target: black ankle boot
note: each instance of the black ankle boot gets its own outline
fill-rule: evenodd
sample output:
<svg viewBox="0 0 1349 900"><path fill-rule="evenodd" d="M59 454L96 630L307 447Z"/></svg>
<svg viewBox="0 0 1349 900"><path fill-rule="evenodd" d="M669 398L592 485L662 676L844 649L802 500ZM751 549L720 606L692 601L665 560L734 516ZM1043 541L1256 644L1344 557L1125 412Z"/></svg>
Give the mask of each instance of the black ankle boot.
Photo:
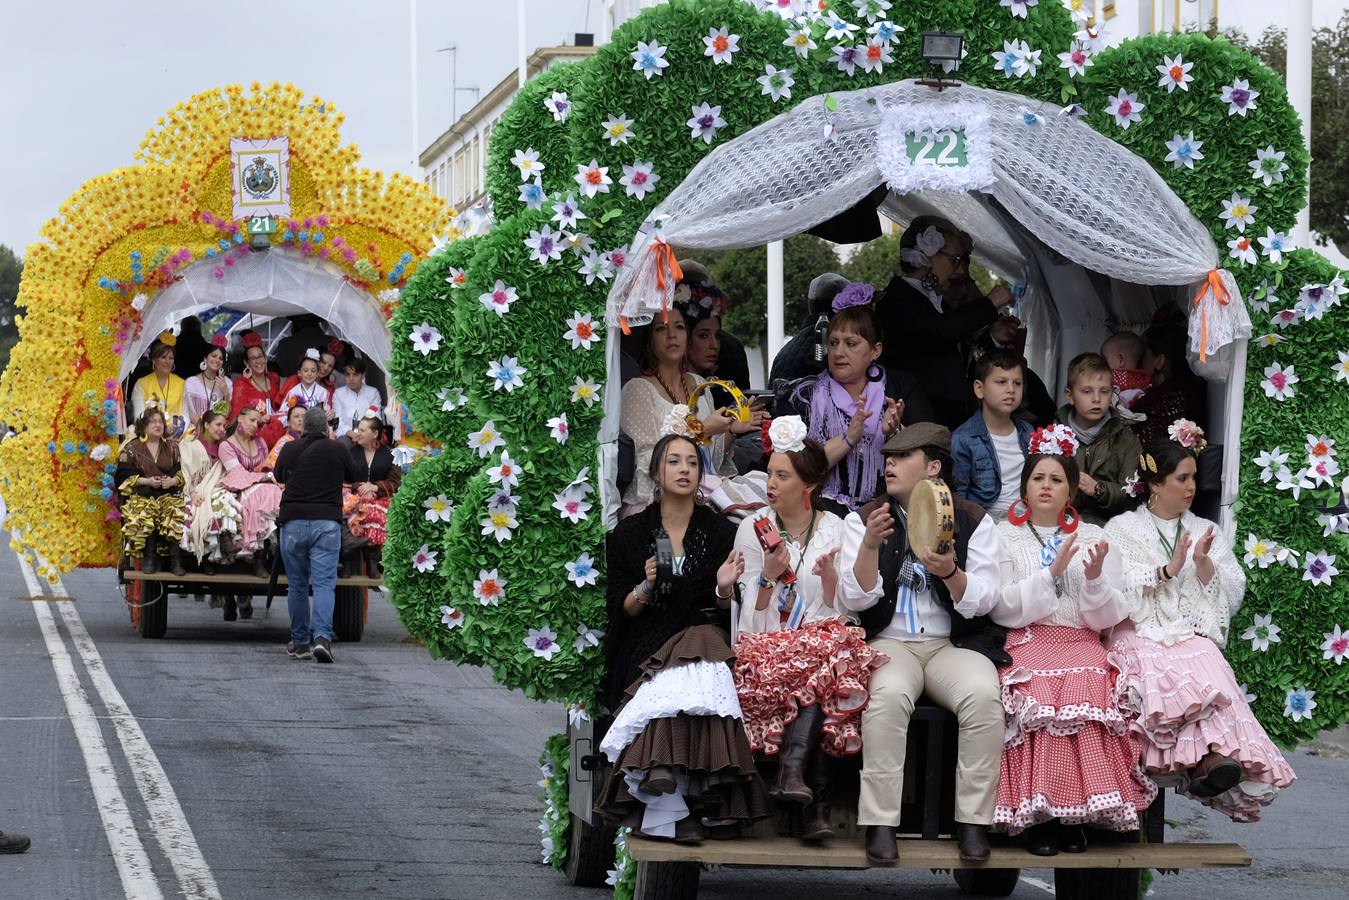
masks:
<svg viewBox="0 0 1349 900"><path fill-rule="evenodd" d="M769 794L777 799L802 804L809 804L815 796L803 777L808 758L817 748L824 718L817 703L800 709L797 717L787 728L779 755L779 768L775 785Z"/></svg>
<svg viewBox="0 0 1349 900"><path fill-rule="evenodd" d="M151 534L146 537L142 557L142 562L141 571L145 574L154 574L158 572L157 544L155 535Z"/></svg>
<svg viewBox="0 0 1349 900"><path fill-rule="evenodd" d="M814 797L804 810L802 836L805 841L821 841L834 837L834 830L832 826L831 789L831 775L828 761L823 752L817 749L810 754L807 770L807 780Z"/></svg>
<svg viewBox="0 0 1349 900"><path fill-rule="evenodd" d="M187 572L182 560L182 552L179 543L170 544L169 555L169 563L170 569L175 576L185 576Z"/></svg>
<svg viewBox="0 0 1349 900"><path fill-rule="evenodd" d="M1088 845L1084 827L1079 824L1076 825L1061 825L1059 831L1058 846L1061 851L1067 853L1082 853L1086 851Z"/></svg>
<svg viewBox="0 0 1349 900"><path fill-rule="evenodd" d="M1052 819L1025 830L1025 841L1027 851L1034 855L1046 857L1057 855L1059 851L1059 823L1057 819Z"/></svg>
<svg viewBox="0 0 1349 900"><path fill-rule="evenodd" d="M370 546L366 546L363 550L367 576L371 578L382 578L382 547Z"/></svg>

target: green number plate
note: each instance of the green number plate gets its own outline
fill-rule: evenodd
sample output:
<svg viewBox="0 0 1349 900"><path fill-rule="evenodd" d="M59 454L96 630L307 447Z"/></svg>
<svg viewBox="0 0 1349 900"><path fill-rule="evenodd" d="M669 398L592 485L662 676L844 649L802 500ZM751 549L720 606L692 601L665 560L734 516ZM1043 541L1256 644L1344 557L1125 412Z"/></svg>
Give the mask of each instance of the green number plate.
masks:
<svg viewBox="0 0 1349 900"><path fill-rule="evenodd" d="M277 223L274 217L268 216L250 218L248 224L248 233L252 235L269 235L277 232Z"/></svg>
<svg viewBox="0 0 1349 900"><path fill-rule="evenodd" d="M963 128L918 132L906 132L905 136L907 157L912 165L927 165L941 167L963 168L968 165L966 134Z"/></svg>

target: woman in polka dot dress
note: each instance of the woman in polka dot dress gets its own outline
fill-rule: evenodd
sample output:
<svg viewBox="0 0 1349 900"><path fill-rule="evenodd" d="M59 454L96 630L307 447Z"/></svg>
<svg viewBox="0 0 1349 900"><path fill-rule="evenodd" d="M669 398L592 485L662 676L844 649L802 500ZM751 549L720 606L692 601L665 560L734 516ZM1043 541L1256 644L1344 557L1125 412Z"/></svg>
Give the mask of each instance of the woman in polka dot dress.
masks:
<svg viewBox="0 0 1349 900"><path fill-rule="evenodd" d="M1043 856L1086 849L1084 826L1129 832L1139 828L1139 812L1150 804L1158 790L1139 765L1140 749L1131 735L1118 685L1120 666L1103 645L1099 632L1126 619L1131 611L1117 586L1121 579L1120 555L1109 547L1100 528L1083 522L1068 501L1077 492L1079 473L1072 457L1078 443L1067 425L1034 433L1021 481L1021 495L999 527L1004 585L1001 602L990 615L1009 630L1006 647L1014 662L1000 671L1001 694L1007 723L993 828L1013 834L1024 832L1028 851Z"/></svg>

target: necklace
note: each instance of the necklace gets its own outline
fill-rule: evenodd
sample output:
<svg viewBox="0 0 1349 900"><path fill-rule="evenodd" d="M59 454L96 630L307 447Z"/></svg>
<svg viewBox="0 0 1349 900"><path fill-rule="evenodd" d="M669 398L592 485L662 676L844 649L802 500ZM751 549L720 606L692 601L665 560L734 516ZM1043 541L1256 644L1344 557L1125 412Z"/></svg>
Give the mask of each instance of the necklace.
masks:
<svg viewBox="0 0 1349 900"><path fill-rule="evenodd" d="M1036 527L1028 521L1027 524L1041 548L1040 559L1042 568L1047 568L1053 565L1063 542L1063 536L1060 528L1055 528L1054 532L1047 541L1042 537Z"/></svg>
<svg viewBox="0 0 1349 900"><path fill-rule="evenodd" d="M1174 557L1175 549L1180 539L1183 525L1183 515L1177 518L1176 530L1174 539L1169 542L1154 520L1154 527L1158 535L1159 539L1167 554L1168 558Z"/></svg>
<svg viewBox="0 0 1349 900"><path fill-rule="evenodd" d="M670 400L672 404L678 405L682 402L676 392L672 390L663 378L658 368L654 374L657 381L667 396ZM680 380L680 386L683 387L683 377L681 373Z"/></svg>
<svg viewBox="0 0 1349 900"><path fill-rule="evenodd" d="M794 575L798 575L805 558L808 548L816 526L817 512L812 510L810 521L800 542L801 554L793 569ZM781 533L785 535L788 541L792 540L790 532L783 523L780 516L775 513L775 517Z"/></svg>

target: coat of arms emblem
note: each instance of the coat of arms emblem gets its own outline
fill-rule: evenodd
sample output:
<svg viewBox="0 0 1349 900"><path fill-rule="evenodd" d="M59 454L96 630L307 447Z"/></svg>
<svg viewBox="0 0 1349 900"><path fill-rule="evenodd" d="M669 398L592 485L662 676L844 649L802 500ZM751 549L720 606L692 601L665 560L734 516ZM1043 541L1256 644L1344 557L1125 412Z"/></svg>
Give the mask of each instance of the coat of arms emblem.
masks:
<svg viewBox="0 0 1349 900"><path fill-rule="evenodd" d="M236 219L263 217L285 218L290 215L289 150L288 138L282 136L262 139L233 137L230 141L233 212Z"/></svg>
<svg viewBox="0 0 1349 900"><path fill-rule="evenodd" d="M269 198L277 188L279 179L276 168L262 156L255 156L250 164L245 168L243 178L243 187L251 199L259 200Z"/></svg>

